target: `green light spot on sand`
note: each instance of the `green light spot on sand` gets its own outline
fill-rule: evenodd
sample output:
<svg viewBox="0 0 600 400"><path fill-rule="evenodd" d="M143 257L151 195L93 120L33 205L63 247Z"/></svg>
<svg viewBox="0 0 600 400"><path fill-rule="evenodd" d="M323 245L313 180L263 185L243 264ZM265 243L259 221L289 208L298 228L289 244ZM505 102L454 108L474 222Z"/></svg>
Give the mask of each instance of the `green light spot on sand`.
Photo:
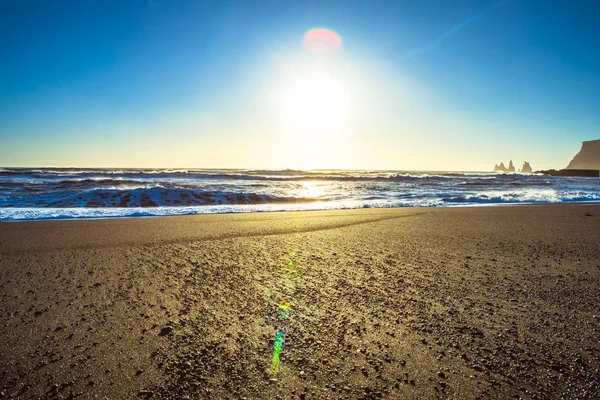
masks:
<svg viewBox="0 0 600 400"><path fill-rule="evenodd" d="M280 356L283 346L284 342L285 334L283 330L277 330L275 333L275 338L273 350L273 357L272 362L271 369L272 379L276 378L279 371Z"/></svg>
<svg viewBox="0 0 600 400"><path fill-rule="evenodd" d="M279 371L280 357L284 343L285 333L282 329L278 329L275 333L275 339L273 347L273 354L271 366L271 376L270 380L277 381L277 376ZM284 288L287 288L286 292L291 292L293 288L293 279L297 272L297 267L294 266L294 258L296 254L296 251L289 251L289 258L286 264L282 266L282 278L281 280ZM280 300L277 311L277 315L281 322L290 318L292 314L292 303L287 300Z"/></svg>
<svg viewBox="0 0 600 400"><path fill-rule="evenodd" d="M288 319L291 317L292 311L291 306L291 302L287 301L288 300L284 300L280 302L277 312L278 317L282 319Z"/></svg>

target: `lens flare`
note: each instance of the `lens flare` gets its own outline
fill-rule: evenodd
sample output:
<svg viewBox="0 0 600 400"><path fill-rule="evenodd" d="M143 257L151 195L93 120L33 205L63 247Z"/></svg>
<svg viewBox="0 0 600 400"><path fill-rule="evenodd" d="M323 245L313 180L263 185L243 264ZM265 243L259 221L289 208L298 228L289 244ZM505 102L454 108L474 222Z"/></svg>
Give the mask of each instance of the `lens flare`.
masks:
<svg viewBox="0 0 600 400"><path fill-rule="evenodd" d="M308 51L319 54L327 54L336 52L342 47L342 38L335 32L325 28L315 28L306 32L303 39L304 46Z"/></svg>
<svg viewBox="0 0 600 400"><path fill-rule="evenodd" d="M271 370L273 377L272 379L276 380L277 375L279 370L280 356L281 352L283 348L285 336L285 332L282 330L277 330L275 334L275 338L273 350L273 357L271 366Z"/></svg>
<svg viewBox="0 0 600 400"><path fill-rule="evenodd" d="M277 377L279 372L280 358L283 349L285 338L285 332L282 327L288 326L287 325L288 320L292 317L292 302L284 298L279 301L277 311L278 323L279 327L275 330L275 336L273 348L273 353L270 371L270 381L277 381ZM283 287L290 291L293 291L293 277L296 275L297 271L294 265L294 260L295 252L291 251L289 254L289 258L282 268L282 279Z"/></svg>
<svg viewBox="0 0 600 400"><path fill-rule="evenodd" d="M291 317L292 311L291 306L291 302L287 301L288 300L284 300L280 302L277 314L280 319L288 319Z"/></svg>

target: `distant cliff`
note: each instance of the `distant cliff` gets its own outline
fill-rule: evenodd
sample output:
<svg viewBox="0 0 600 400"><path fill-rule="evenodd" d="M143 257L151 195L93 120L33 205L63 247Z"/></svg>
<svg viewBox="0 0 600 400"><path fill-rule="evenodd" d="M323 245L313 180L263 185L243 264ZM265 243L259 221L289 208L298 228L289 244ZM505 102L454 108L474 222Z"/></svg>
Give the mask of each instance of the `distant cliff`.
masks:
<svg viewBox="0 0 600 400"><path fill-rule="evenodd" d="M501 165L495 165L494 170L494 172L515 172L515 168L513 163L512 160L510 160L508 168L507 169L502 161L500 164Z"/></svg>
<svg viewBox="0 0 600 400"><path fill-rule="evenodd" d="M582 147L578 154L573 158L566 168L566 169L570 170L574 169L585 170L600 170L600 140L594 140L592 141L585 141L582 143Z"/></svg>
<svg viewBox="0 0 600 400"><path fill-rule="evenodd" d="M515 168L512 160L509 161L508 172L515 172Z"/></svg>
<svg viewBox="0 0 600 400"><path fill-rule="evenodd" d="M516 172L516 170L512 160L511 161L510 159L508 168L507 168L502 161L499 165L497 163L494 167L494 172L507 172L512 173ZM523 168L520 172L526 173L530 173L533 171L532 170L528 162L524 162L523 167Z"/></svg>
<svg viewBox="0 0 600 400"><path fill-rule="evenodd" d="M493 171L496 172L506 172L508 171L503 162L502 161L499 165L495 165Z"/></svg>

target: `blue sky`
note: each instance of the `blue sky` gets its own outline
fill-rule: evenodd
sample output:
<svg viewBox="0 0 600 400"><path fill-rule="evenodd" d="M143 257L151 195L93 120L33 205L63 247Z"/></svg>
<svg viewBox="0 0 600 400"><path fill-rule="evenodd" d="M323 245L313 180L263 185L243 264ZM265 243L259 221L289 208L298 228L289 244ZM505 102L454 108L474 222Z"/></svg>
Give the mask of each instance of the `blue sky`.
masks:
<svg viewBox="0 0 600 400"><path fill-rule="evenodd" d="M0 166L209 167L415 169L482 170L512 158L518 166L526 159L536 168L564 168L583 140L600 139L600 2L594 0L416 1L212 1L141 1L137 2L23 1L0 0ZM288 78L309 85L314 64L328 72L324 85L331 81L352 89L352 108L332 94L333 108L324 103L325 115L340 113L335 130L307 105L322 94L318 88L311 94L291 93L273 107ZM340 35L344 43L340 51L317 60L301 46L304 33L315 26L328 28ZM314 122L307 126L287 117L295 112Z"/></svg>

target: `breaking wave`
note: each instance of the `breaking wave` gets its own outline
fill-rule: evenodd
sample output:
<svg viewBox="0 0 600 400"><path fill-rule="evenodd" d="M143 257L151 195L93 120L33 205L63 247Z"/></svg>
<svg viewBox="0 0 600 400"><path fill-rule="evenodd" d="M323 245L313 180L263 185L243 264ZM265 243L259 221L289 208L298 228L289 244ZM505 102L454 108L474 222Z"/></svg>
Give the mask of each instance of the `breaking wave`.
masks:
<svg viewBox="0 0 600 400"><path fill-rule="evenodd" d="M212 213L354 208L397 207L429 207L496 204L546 203L600 201L600 186L597 178L554 177L541 175L505 174L466 172L362 171L316 170L266 170L156 169L150 170L130 169L24 168L0 168L0 217L5 220L60 218L84 218L169 215Z"/></svg>

